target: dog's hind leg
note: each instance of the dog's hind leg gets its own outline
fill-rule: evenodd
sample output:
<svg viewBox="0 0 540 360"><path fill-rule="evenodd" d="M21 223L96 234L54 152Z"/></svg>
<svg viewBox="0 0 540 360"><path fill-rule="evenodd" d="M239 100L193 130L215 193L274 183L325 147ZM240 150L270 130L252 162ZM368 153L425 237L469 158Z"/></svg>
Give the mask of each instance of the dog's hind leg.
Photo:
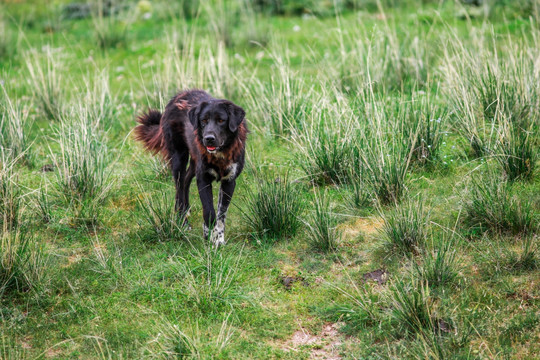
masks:
<svg viewBox="0 0 540 360"><path fill-rule="evenodd" d="M228 208L230 204L236 185L236 181L234 179L226 181L222 181L219 194L218 207L217 221L212 233L212 240L216 245L220 245L225 244L225 239L224 235L225 231L225 224Z"/></svg>
<svg viewBox="0 0 540 360"><path fill-rule="evenodd" d="M186 224L187 222L187 217L189 216L190 210L189 198L190 186L193 179L195 175L195 171L196 167L195 162L191 158L189 166L186 173L184 181L183 193L184 203L184 208L183 210L185 214L186 218Z"/></svg>

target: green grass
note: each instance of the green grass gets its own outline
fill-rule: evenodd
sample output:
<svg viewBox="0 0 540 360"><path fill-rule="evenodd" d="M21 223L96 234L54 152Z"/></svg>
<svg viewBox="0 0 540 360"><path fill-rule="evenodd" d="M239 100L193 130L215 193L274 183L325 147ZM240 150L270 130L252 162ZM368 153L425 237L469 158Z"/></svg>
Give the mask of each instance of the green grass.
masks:
<svg viewBox="0 0 540 360"><path fill-rule="evenodd" d="M456 1L394 0L313 1L309 0L122 2L112 17L96 8L84 19L67 19L63 8L67 1L22 0L0 6L0 288L0 358L81 358L309 359L321 352L347 359L380 357L413 359L534 358L540 351L537 290L539 195L538 123L540 102L538 15L535 2L488 1L482 8ZM150 107L162 108L179 89L202 88L217 97L230 99L245 108L249 130L246 161L227 218L227 246L216 249L202 237L202 211L196 186L191 186L190 230L174 209L174 185L166 162L145 152L132 136L136 115ZM302 333L316 340L306 346L295 342Z"/></svg>
<svg viewBox="0 0 540 360"><path fill-rule="evenodd" d="M20 216L22 205L21 197L22 191L18 183L18 174L15 167L16 159L11 159L11 151L2 149L0 151L0 204L0 208L2 215L0 218L0 222L3 232L7 232L14 228L16 228L20 221Z"/></svg>
<svg viewBox="0 0 540 360"><path fill-rule="evenodd" d="M309 216L309 220L307 232L308 242L309 246L315 251L326 253L331 252L336 250L338 246L340 236L340 232L336 227L340 219L333 212L331 208L328 196L324 193L315 194L315 198L311 207L313 212Z"/></svg>
<svg viewBox="0 0 540 360"><path fill-rule="evenodd" d="M465 222L470 228L473 233L489 231L496 233L506 232L512 234L527 233L536 231L535 213L530 202L517 196L512 189L512 184L499 177L490 170L484 176L473 176L471 183L471 190L465 205L465 214L464 218Z"/></svg>
<svg viewBox="0 0 540 360"><path fill-rule="evenodd" d="M13 229L10 231L3 231L0 240L1 255L0 260L0 295L4 297L6 293L27 292L38 287L46 269L45 259L41 248L37 238L25 229Z"/></svg>
<svg viewBox="0 0 540 360"><path fill-rule="evenodd" d="M102 0L98 0L95 5L95 9L92 9L92 21L95 39L99 47L103 50L120 46L128 46L128 36L129 30L128 25L129 19L126 19L127 14L122 14L121 13L121 6L112 2L110 7L106 11L106 3ZM121 15L125 18L121 20Z"/></svg>
<svg viewBox="0 0 540 360"><path fill-rule="evenodd" d="M406 254L417 254L421 252L426 241L428 222L428 214L424 207L424 202L420 199L416 199L402 205L395 210L384 216L384 224L382 231L386 240L386 246L391 251L395 251Z"/></svg>
<svg viewBox="0 0 540 360"><path fill-rule="evenodd" d="M301 198L295 196L298 190L298 186L292 183L287 174L284 178L268 175L261 175L258 181L256 192L251 193L248 197L244 211L244 221L254 236L270 241L275 241L295 235L300 227L301 223L300 218L305 206Z"/></svg>
<svg viewBox="0 0 540 360"><path fill-rule="evenodd" d="M64 88L61 83L64 78L60 72L62 66L58 57L51 48L46 48L44 54L42 54L33 49L28 51L25 55L26 66L29 76L24 80L29 82L29 86L32 90L32 94L35 99L37 105L45 115L45 117L51 120L59 120L64 110L63 106L65 101L67 100Z"/></svg>
<svg viewBox="0 0 540 360"><path fill-rule="evenodd" d="M456 248L457 241L454 238L446 236L441 239L441 244L435 249L422 253L423 260L421 265L415 264L415 269L420 279L433 288L455 285L458 279L458 274L459 268L457 267Z"/></svg>
<svg viewBox="0 0 540 360"><path fill-rule="evenodd" d="M106 133L100 129L105 119L83 106L80 105L71 109L60 119L61 123L56 133L56 140L59 150L57 154L51 147L50 150L56 170L56 185L58 192L64 203L74 210L74 219L78 222L93 224L98 223L101 204L106 198L111 185L110 172L108 168L110 157L106 143Z"/></svg>
<svg viewBox="0 0 540 360"><path fill-rule="evenodd" d="M320 114L312 115L317 117L311 120L313 126L308 129L302 129L293 139L295 146L302 151L299 156L298 162L308 177L318 184L338 184L349 183L352 181L350 173L351 169L355 169L358 162L357 156L355 156L355 142L353 139L354 135L347 130L346 125L336 126L331 119L344 116L334 109L324 109Z"/></svg>
<svg viewBox="0 0 540 360"><path fill-rule="evenodd" d="M421 334L426 331L431 332L435 330L432 305L430 299L430 292L428 287L419 283L414 283L408 284L398 280L391 291L394 305L393 315L396 321L406 334L412 335L417 334Z"/></svg>
<svg viewBox="0 0 540 360"><path fill-rule="evenodd" d="M31 122L28 118L28 110L23 108L20 104L16 104L9 96L5 88L2 88L2 100L0 104L0 148L4 152L4 156L8 156L13 159L27 161L31 158L29 153L30 149L29 131L31 127Z"/></svg>
<svg viewBox="0 0 540 360"><path fill-rule="evenodd" d="M525 124L525 129L518 121L517 125L513 123L501 131L500 139L495 148L497 160L509 181L522 180L527 180L532 178L534 173L538 156L538 152L535 146L532 134L535 130L535 126ZM536 124L538 120L526 120L531 122L531 124Z"/></svg>
<svg viewBox="0 0 540 360"><path fill-rule="evenodd" d="M144 189L139 184L141 191L144 195L141 195L137 198L138 206L145 215L141 222L144 222L145 227L149 228L149 234L142 236L150 240L166 241L171 240L182 241L186 236L187 228L183 216L175 210L175 197L171 192L163 193L144 194Z"/></svg>

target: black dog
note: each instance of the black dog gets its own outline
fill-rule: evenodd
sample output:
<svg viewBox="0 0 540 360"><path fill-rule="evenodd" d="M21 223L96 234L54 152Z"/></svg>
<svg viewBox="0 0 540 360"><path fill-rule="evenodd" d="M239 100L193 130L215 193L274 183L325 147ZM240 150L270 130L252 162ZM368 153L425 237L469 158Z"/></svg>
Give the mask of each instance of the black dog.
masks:
<svg viewBox="0 0 540 360"><path fill-rule="evenodd" d="M150 110L136 119L140 124L135 129L135 136L137 140L143 141L147 149L156 153L160 152L169 162L176 187L176 208L182 215L187 216L189 209L189 190L192 179L196 175L199 194L202 203L204 221L203 232L206 239L212 229L211 239L216 245L224 244L225 218L236 184L236 179L240 174L244 166L245 156L245 144L248 132L245 117L245 112L242 108L227 100L213 98L203 90L189 90L177 94L167 105L163 114L156 110ZM213 206L212 181L221 181L217 217Z"/></svg>

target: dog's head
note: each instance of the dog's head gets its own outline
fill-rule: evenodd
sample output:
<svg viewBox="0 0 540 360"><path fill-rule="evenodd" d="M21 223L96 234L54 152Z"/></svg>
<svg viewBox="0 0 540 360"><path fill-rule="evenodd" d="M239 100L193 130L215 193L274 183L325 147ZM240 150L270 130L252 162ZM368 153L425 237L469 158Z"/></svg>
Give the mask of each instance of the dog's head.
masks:
<svg viewBox="0 0 540 360"><path fill-rule="evenodd" d="M221 100L220 99L203 102L189 111L189 118L192 125L197 131L199 140L209 153L213 153L228 147L235 138L234 134L236 133L245 116L245 112L242 108L227 100Z"/></svg>

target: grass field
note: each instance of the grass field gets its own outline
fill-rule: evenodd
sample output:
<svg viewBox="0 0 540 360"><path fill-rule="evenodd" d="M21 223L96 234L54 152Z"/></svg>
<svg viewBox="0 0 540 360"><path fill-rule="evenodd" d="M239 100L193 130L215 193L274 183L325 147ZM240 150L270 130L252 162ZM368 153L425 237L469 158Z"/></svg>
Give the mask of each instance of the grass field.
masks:
<svg viewBox="0 0 540 360"><path fill-rule="evenodd" d="M245 359L535 359L540 358L540 251L539 247L540 3L536 1L470 1L314 0L156 1L95 2L91 5L66 6L67 1L7 0L0 7L0 359L144 359L148 358ZM174 186L165 162L145 152L132 136L136 115L149 107L162 108L177 90L200 87L215 96L230 99L246 110L249 127L246 168L240 177L227 220L226 246L216 249L202 235L202 211L196 188L192 186L191 230L186 230L174 210Z"/></svg>

